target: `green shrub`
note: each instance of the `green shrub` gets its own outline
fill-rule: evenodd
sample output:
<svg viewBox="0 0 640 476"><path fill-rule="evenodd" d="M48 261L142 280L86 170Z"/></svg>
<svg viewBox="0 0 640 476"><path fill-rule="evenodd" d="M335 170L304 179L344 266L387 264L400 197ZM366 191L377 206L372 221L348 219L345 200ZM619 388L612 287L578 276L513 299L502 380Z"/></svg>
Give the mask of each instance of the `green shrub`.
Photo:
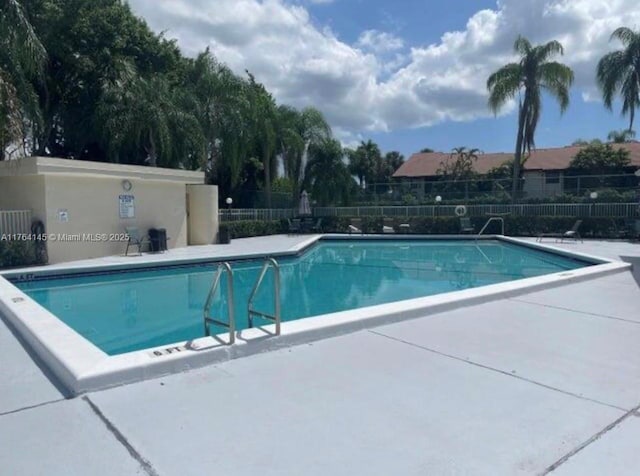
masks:
<svg viewBox="0 0 640 476"><path fill-rule="evenodd" d="M36 254L35 241L0 241L0 268L5 268L25 266L44 264L39 262Z"/></svg>
<svg viewBox="0 0 640 476"><path fill-rule="evenodd" d="M220 226L225 226L228 228L231 238L240 238L271 235L285 233L288 229L287 220L281 220L279 221L244 221L226 222Z"/></svg>
<svg viewBox="0 0 640 476"><path fill-rule="evenodd" d="M574 224L577 219L570 217L541 217L519 216L506 216L505 221L505 234L511 236L536 236L542 233L560 233L569 230ZM453 217L437 217L433 218L413 217L409 219L412 233L425 234L460 234L460 219ZM610 237L618 237L621 231L625 229L625 219L599 218L584 218L579 231L583 237L605 238ZM487 221L487 217L472 217L471 221L477 233ZM499 222L494 222L486 229L485 234L499 234L501 230Z"/></svg>
<svg viewBox="0 0 640 476"><path fill-rule="evenodd" d="M572 217L518 216L506 216L505 221L505 233L510 236L536 236L542 233L559 233L569 230L577 219ZM460 234L460 219L456 217L404 217L395 219L396 224L403 223L410 223L410 234ZM224 224L229 230L232 238L240 238L288 233L288 224L286 220L279 221L250 221L228 222ZM622 218L584 218L579 231L583 237L602 238L615 238L621 236L622 232L626 227L626 220ZM322 217L322 233L347 233L351 217ZM384 217L360 217L364 233L377 233L381 231ZM484 226L488 217L470 217L476 233ZM497 234L501 232L500 224L496 222L490 225L484 233L488 234Z"/></svg>

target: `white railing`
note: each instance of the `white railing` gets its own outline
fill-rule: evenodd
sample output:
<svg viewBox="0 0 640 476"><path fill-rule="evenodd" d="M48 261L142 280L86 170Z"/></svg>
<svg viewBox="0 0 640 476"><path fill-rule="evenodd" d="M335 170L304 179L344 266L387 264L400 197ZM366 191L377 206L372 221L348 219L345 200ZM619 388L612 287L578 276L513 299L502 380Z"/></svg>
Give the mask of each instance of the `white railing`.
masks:
<svg viewBox="0 0 640 476"><path fill-rule="evenodd" d="M640 205L636 203L548 203L546 204L495 204L467 205L467 215L472 216L485 216L493 214L509 214L515 216L586 217L627 218L640 218ZM454 217L457 205L428 205L426 206L373 206L351 207L317 207L312 210L314 216L358 217L373 216L400 217ZM221 220L225 222L247 220L268 221L294 217L296 211L289 209L232 209L220 211Z"/></svg>
<svg viewBox="0 0 640 476"><path fill-rule="evenodd" d="M568 204L504 204L466 205L467 214L471 216L485 216L495 214L510 214L516 216L600 217L618 217L631 218L639 216L639 205L635 203L582 203L576 204L570 203ZM402 206L380 207L343 207L317 208L313 210L315 216L341 216L345 217L372 216L408 217L412 216L429 217L451 217L456 216L456 205L433 205L429 206Z"/></svg>
<svg viewBox="0 0 640 476"><path fill-rule="evenodd" d="M30 210L0 210L0 235L19 234L30 234L32 216Z"/></svg>
<svg viewBox="0 0 640 476"><path fill-rule="evenodd" d="M294 211L291 209L225 209L220 211L220 215L221 221L270 221L282 219L291 218L295 215Z"/></svg>

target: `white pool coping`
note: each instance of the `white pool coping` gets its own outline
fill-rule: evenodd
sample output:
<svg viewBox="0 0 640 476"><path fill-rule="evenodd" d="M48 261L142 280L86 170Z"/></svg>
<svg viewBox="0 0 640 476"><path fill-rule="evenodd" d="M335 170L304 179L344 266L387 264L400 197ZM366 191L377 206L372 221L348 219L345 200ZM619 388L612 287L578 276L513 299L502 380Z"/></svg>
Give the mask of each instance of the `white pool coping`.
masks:
<svg viewBox="0 0 640 476"><path fill-rule="evenodd" d="M281 336L273 336L274 325L236 332L236 343L231 346L224 344L229 336L223 334L113 356L109 356L26 295L4 277L25 274L44 274L48 275L154 266L164 266L191 262L235 260L245 258L258 258L270 255L296 255L323 237L358 240L365 239L471 239L469 235L427 236L405 235L314 235L302 241L288 251L269 254L260 251L238 255L218 255L207 258L184 259L141 259L133 263L60 267L49 269L6 271L0 274L0 311L66 388L74 395L143 380L288 346L304 343L368 328L420 317L453 309L516 296L565 284L578 282L630 270L631 264L571 251L548 245L497 235L490 235L482 239L496 239L569 257L582 259L597 264L583 268L513 281L318 316L282 323Z"/></svg>

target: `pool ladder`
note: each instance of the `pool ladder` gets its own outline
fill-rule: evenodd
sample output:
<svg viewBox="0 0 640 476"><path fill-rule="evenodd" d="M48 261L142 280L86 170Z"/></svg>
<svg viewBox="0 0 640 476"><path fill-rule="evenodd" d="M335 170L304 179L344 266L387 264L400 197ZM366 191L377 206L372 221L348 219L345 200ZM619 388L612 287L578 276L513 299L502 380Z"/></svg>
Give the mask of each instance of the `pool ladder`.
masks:
<svg viewBox="0 0 640 476"><path fill-rule="evenodd" d="M211 336L210 325L216 325L228 329L229 333L229 346L235 342L235 329L234 306L233 274L231 266L227 261L219 265L208 294L205 304L203 313L204 323L204 328L205 336ZM215 295L220 284L223 273L226 273L227 285L227 323L211 317L211 306Z"/></svg>
<svg viewBox="0 0 640 476"><path fill-rule="evenodd" d="M273 258L266 258L248 300L248 320L249 328L254 328L254 318L257 317L272 321L275 325L275 335L280 335L281 321L280 290L280 268L278 262ZM262 283L267 272L270 267L273 268L274 274L274 313L270 314L260 311L255 310L253 306L253 301Z"/></svg>
<svg viewBox="0 0 640 476"><path fill-rule="evenodd" d="M501 224L501 235L504 235L505 231L505 223L503 217L490 217L480 231L476 236L476 240L480 237L489 225L491 223L494 221L499 221Z"/></svg>

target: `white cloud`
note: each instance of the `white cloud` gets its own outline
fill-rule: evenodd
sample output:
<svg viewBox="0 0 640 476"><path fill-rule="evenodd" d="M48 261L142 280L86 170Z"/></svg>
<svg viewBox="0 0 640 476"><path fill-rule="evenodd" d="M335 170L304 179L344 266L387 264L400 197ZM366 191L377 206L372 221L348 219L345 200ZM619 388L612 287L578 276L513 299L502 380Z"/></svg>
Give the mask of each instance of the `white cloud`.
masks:
<svg viewBox="0 0 640 476"><path fill-rule="evenodd" d="M374 30L363 31L355 45L344 44L330 29L321 29L311 21L306 8L277 0L129 0L134 11L144 16L153 28L177 39L185 52L192 55L209 46L216 55L240 74L247 68L273 92L279 101L297 106L315 105L325 113L340 135L348 140L367 130L391 130L397 128L425 126L448 120L462 121L490 115L486 105L486 79L491 72L513 59L512 44L519 33L536 43L556 38L564 44L566 55L561 59L575 69L577 90L586 101L600 99L594 81L596 60L618 45L609 43L609 35L617 26L626 25L633 27L640 24L640 11L633 0L499 0L496 9L479 11L469 19L464 30L444 33L437 44L415 46L407 51L403 40L391 34Z"/></svg>
<svg viewBox="0 0 640 476"><path fill-rule="evenodd" d="M367 30L362 32L357 41L356 46L364 50L371 51L375 53L384 53L401 49L403 48L404 42L401 38L397 37L390 33L373 30Z"/></svg>

